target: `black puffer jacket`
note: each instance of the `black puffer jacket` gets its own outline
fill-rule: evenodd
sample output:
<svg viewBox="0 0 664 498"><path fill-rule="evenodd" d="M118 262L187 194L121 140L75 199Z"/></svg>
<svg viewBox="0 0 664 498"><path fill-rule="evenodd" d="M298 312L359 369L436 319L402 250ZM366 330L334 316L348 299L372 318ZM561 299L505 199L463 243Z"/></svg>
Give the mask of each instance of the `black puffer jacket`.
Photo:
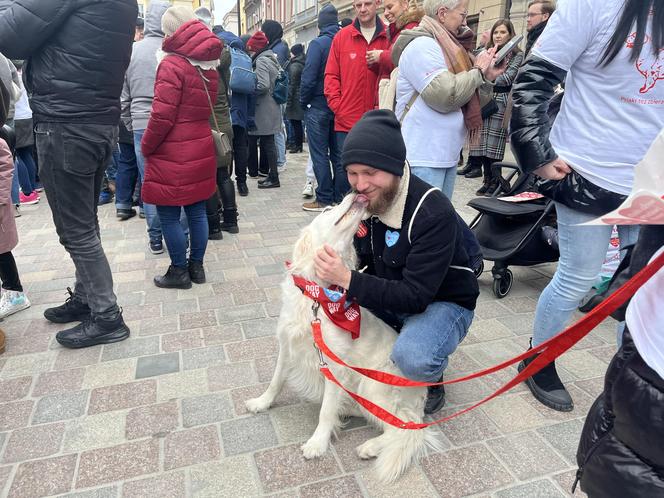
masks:
<svg viewBox="0 0 664 498"><path fill-rule="evenodd" d="M551 124L547 112L550 101L554 94L554 88L565 79L566 72L560 68L546 61L531 54L519 71L513 86L512 98L513 102L510 126L511 131L510 140L517 162L525 172L530 172L558 158L548 138Z"/></svg>
<svg viewBox="0 0 664 498"><path fill-rule="evenodd" d="M10 58L27 59L25 78L28 91L32 94L32 105L35 121L92 123L117 125L120 117L120 97L125 71L128 66L138 11L136 0L0 0L0 51Z"/></svg>
<svg viewBox="0 0 664 498"><path fill-rule="evenodd" d="M610 364L605 379L605 389L590 409L581 437L577 453L578 473L582 489L592 498L657 497L664 496L664 380L644 362L636 348L627 330L623 339L623 345ZM631 275L641 269L664 243L664 226L643 226L631 258L631 264L627 271ZM662 323L652 323L653 327L661 329Z"/></svg>

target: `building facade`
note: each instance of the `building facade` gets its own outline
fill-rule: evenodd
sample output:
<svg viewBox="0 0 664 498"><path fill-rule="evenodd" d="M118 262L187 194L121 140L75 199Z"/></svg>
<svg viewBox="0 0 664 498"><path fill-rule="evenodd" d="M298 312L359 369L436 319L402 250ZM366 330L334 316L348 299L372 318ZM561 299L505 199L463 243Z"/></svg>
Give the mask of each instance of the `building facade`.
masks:
<svg viewBox="0 0 664 498"><path fill-rule="evenodd" d="M221 23L225 30L233 33L239 36L238 23L239 18L238 14L237 5L230 10L230 11L225 14Z"/></svg>
<svg viewBox="0 0 664 498"><path fill-rule="evenodd" d="M208 7L213 13L213 0L168 0L174 5L186 5L190 6L194 9L201 7ZM139 14L143 17L148 5L150 0L137 0L139 10Z"/></svg>

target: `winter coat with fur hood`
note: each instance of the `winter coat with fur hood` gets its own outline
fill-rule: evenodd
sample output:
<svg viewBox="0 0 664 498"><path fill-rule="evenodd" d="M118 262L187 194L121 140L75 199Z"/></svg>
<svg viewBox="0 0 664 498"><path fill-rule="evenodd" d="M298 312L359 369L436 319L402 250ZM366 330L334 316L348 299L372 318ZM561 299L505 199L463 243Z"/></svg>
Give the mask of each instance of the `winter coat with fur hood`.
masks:
<svg viewBox="0 0 664 498"><path fill-rule="evenodd" d="M403 30L413 29L418 26L425 13L421 8L416 10L408 10L401 14L394 23L390 24L387 29L389 44L389 48L383 50L379 58L378 67L378 84L383 79L389 79L391 74L395 67L392 61L392 48L398 37Z"/></svg>
<svg viewBox="0 0 664 498"><path fill-rule="evenodd" d="M211 107L205 89L204 80L212 102L216 101L219 75L217 69L223 44L201 21L191 21L184 24L171 36L165 38L163 44L163 57L157 70L154 99L150 118L142 140L142 151L146 161L145 175L142 190L143 200L151 204L167 206L186 206L209 198L216 189L216 154L210 126Z"/></svg>

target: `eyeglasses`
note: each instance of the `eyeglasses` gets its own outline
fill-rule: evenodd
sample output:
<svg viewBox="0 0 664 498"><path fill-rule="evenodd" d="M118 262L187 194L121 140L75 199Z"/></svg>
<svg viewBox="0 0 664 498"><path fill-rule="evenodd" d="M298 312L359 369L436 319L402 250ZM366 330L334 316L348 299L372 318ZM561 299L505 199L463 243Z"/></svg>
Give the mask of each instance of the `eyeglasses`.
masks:
<svg viewBox="0 0 664 498"><path fill-rule="evenodd" d="M541 12L539 13L527 13L526 17L530 19L531 18L532 18L543 15L545 13Z"/></svg>
<svg viewBox="0 0 664 498"><path fill-rule="evenodd" d="M457 10L447 9L450 12L454 12L460 15L462 19L463 20L467 19L468 15L469 15L468 11L460 12ZM440 8L444 8L446 9L446 7L442 7Z"/></svg>

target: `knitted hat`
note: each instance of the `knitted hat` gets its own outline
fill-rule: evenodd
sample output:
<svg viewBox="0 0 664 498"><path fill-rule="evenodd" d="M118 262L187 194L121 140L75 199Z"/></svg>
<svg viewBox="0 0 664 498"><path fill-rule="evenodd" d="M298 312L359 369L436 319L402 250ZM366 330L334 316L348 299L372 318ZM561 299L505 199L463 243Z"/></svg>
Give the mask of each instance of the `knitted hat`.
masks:
<svg viewBox="0 0 664 498"><path fill-rule="evenodd" d="M263 31L257 31L250 37L246 44L246 50L253 52L258 52L264 49L269 43L268 39Z"/></svg>
<svg viewBox="0 0 664 498"><path fill-rule="evenodd" d="M300 43L293 45L290 50L293 55L296 56L300 55L304 53L304 46L301 44Z"/></svg>
<svg viewBox="0 0 664 498"><path fill-rule="evenodd" d="M362 164L391 173L397 176L402 176L406 159L406 148L401 132L401 126L394 113L388 110L373 110L365 113L348 134L345 140L342 155L342 163L344 168L351 164Z"/></svg>
<svg viewBox="0 0 664 498"><path fill-rule="evenodd" d="M328 4L321 9L318 15L318 29L331 25L338 24L338 12L336 8L332 4Z"/></svg>
<svg viewBox="0 0 664 498"><path fill-rule="evenodd" d="M267 20L262 23L261 29L268 39L270 44L279 39L283 37L283 29L282 25L278 22L273 20Z"/></svg>
<svg viewBox="0 0 664 498"><path fill-rule="evenodd" d="M165 36L171 36L184 24L192 20L196 20L196 16L191 8L186 6L172 6L167 9L163 16L161 21L162 25L162 30Z"/></svg>

